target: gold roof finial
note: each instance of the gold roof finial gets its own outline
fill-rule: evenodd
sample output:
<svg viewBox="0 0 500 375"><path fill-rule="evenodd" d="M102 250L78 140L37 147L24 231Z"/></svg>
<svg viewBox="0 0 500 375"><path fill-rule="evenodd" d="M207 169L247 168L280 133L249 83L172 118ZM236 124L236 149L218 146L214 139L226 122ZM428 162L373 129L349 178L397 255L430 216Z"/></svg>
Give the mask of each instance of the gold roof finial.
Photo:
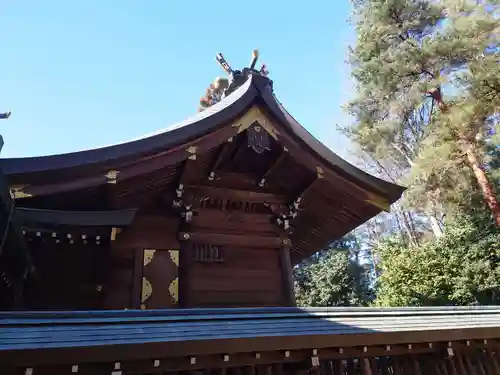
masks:
<svg viewBox="0 0 500 375"><path fill-rule="evenodd" d="M252 52L252 59L249 66L251 68L249 69L254 69L256 64L259 57L259 51L256 49L255 48Z"/></svg>

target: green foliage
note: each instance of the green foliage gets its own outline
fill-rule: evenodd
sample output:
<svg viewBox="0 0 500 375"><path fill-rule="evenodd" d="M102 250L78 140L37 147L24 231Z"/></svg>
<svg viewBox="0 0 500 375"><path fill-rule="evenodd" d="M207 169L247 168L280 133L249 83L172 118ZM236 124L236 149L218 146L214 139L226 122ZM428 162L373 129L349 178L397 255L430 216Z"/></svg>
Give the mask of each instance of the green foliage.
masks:
<svg viewBox="0 0 500 375"><path fill-rule="evenodd" d="M486 155L484 136L488 129L488 118L499 113L500 105L500 57L498 3L494 1L447 0L443 1L419 0L363 0L355 2L354 20L357 33L357 42L350 54L350 62L358 93L357 97L347 105L347 109L356 119L356 123L345 131L363 151L385 163L389 162L411 171L403 181L410 187L407 197L413 207L430 212L432 207L455 204L457 190L469 190L474 176L470 172L464 150L471 149L480 158Z"/></svg>
<svg viewBox="0 0 500 375"><path fill-rule="evenodd" d="M356 255L351 253L353 243L348 240L334 244L328 249L316 254L312 257L300 264L294 269L295 289L296 298L298 306L362 306L368 304L371 298L371 292L368 277L363 267L359 265Z"/></svg>
<svg viewBox="0 0 500 375"><path fill-rule="evenodd" d="M383 243L378 250L381 260L381 275L378 281L377 299L376 303L381 306L408 306L490 304L500 304L500 230L492 222L488 212L476 212L472 215L464 215L457 217L448 225L445 235L438 240L428 242L418 247L406 247L397 239L393 238Z"/></svg>
<svg viewBox="0 0 500 375"><path fill-rule="evenodd" d="M500 29L498 0L475 1L471 0L353 0L357 40L349 55L352 74L356 84L357 96L346 106L356 123L343 130L359 147L362 157L375 162L375 168L393 181L397 180L409 187L404 204L398 204L396 212L365 225L365 236L357 236L363 247L375 252L377 306L500 304L500 228L494 222L484 203L484 197L490 197L490 210L499 218L492 202L495 198L491 185L498 186L500 179ZM363 305L370 303L372 290L366 274L359 264L358 245L349 240L333 246L344 250L328 250L317 254L295 269L297 302L303 306ZM430 237L422 228L432 228L434 236ZM441 232L443 215L446 219L444 236Z"/></svg>

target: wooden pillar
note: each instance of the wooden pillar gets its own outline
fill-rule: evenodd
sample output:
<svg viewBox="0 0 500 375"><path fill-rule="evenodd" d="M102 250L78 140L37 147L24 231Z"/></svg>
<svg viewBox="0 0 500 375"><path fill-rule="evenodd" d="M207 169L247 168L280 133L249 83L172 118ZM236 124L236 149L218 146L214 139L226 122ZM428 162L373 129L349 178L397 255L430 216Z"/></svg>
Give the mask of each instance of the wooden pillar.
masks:
<svg viewBox="0 0 500 375"><path fill-rule="evenodd" d="M189 298L190 288L189 284L190 276L190 271L192 260L192 246L193 246L189 233L182 233L180 240L179 265L179 308L188 308L192 307Z"/></svg>
<svg viewBox="0 0 500 375"><path fill-rule="evenodd" d="M130 301L129 306L134 309L140 309L141 305L142 289L142 283L144 263L144 249L140 248L138 249L134 249L133 256L133 271L131 288L130 295Z"/></svg>
<svg viewBox="0 0 500 375"><path fill-rule="evenodd" d="M283 240L283 245L280 249L280 266L281 270L282 278L283 301L286 306L295 306L296 304L294 292L294 287L293 272L290 255L290 249L291 241L288 239Z"/></svg>

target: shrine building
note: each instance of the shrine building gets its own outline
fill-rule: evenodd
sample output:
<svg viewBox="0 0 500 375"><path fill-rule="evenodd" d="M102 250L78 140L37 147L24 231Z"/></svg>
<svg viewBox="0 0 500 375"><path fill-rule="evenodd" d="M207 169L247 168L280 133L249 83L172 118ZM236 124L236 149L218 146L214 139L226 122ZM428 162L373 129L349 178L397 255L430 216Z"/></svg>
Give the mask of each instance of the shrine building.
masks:
<svg viewBox="0 0 500 375"><path fill-rule="evenodd" d="M403 188L372 176L343 160L300 125L277 99L272 82L264 72L251 68L232 72L231 81L219 102L180 123L137 140L101 148L50 156L0 159L0 166L7 179L16 206L15 213L33 261L35 281L30 282L24 294L22 307L32 309L141 309L211 307L275 306L294 306L292 266L338 239L391 205L400 198Z"/></svg>

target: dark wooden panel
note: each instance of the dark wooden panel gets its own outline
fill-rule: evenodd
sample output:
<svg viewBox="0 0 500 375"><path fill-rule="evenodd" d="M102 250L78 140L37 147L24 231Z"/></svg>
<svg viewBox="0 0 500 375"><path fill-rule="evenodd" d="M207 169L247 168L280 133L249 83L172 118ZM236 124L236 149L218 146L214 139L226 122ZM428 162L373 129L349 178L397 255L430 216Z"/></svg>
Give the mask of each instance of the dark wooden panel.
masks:
<svg viewBox="0 0 500 375"><path fill-rule="evenodd" d="M249 213L234 211L227 211L207 209L201 209L194 217L191 224L194 230L202 228L207 231L212 230L219 230L223 229L225 232L254 233L258 232L265 233L276 233L276 225L272 223L273 214L263 214Z"/></svg>
<svg viewBox="0 0 500 375"><path fill-rule="evenodd" d="M131 226L118 235L116 241L119 246L124 249L137 248L170 249L179 249L179 244L177 237L177 232L179 224L179 219L153 215L149 216L140 216L138 215Z"/></svg>
<svg viewBox="0 0 500 375"><path fill-rule="evenodd" d="M64 225L85 226L83 227L96 226L121 227L130 225L138 209L117 210L99 211L79 211L57 210L47 210L24 208L16 208L16 214L22 226L42 224Z"/></svg>
<svg viewBox="0 0 500 375"><path fill-rule="evenodd" d="M284 196L258 191L259 187L254 187L253 190L242 190L223 188L219 188L207 186L186 186L187 193L199 197L203 197L215 199L225 199L255 203L267 203L286 204L290 199Z"/></svg>
<svg viewBox="0 0 500 375"><path fill-rule="evenodd" d="M110 248L110 267L108 271L108 279L104 288L105 296L104 307L107 309L121 309L134 307L132 303L132 296L134 269L135 255L133 249L123 248L117 244L117 241L111 241Z"/></svg>
<svg viewBox="0 0 500 375"><path fill-rule="evenodd" d="M30 242L34 264L37 270L38 279L33 281L27 289L25 295L25 308L38 309L98 309L103 307L103 284L107 281L108 259L109 254L106 245L99 245L90 243L86 245L77 243L69 244L44 241L42 237L37 237Z"/></svg>
<svg viewBox="0 0 500 375"><path fill-rule="evenodd" d="M250 248L280 248L283 244L283 240L277 236L263 236L253 235L217 233L205 232L181 232L179 235L179 240L188 239L193 242L204 243L223 246L246 246Z"/></svg>
<svg viewBox="0 0 500 375"><path fill-rule="evenodd" d="M218 187L222 187L234 189L244 190L248 190L255 189L260 179L260 175L254 175L225 171L217 175L217 178L212 181L207 181L207 185ZM260 190L266 192L266 187Z"/></svg>

